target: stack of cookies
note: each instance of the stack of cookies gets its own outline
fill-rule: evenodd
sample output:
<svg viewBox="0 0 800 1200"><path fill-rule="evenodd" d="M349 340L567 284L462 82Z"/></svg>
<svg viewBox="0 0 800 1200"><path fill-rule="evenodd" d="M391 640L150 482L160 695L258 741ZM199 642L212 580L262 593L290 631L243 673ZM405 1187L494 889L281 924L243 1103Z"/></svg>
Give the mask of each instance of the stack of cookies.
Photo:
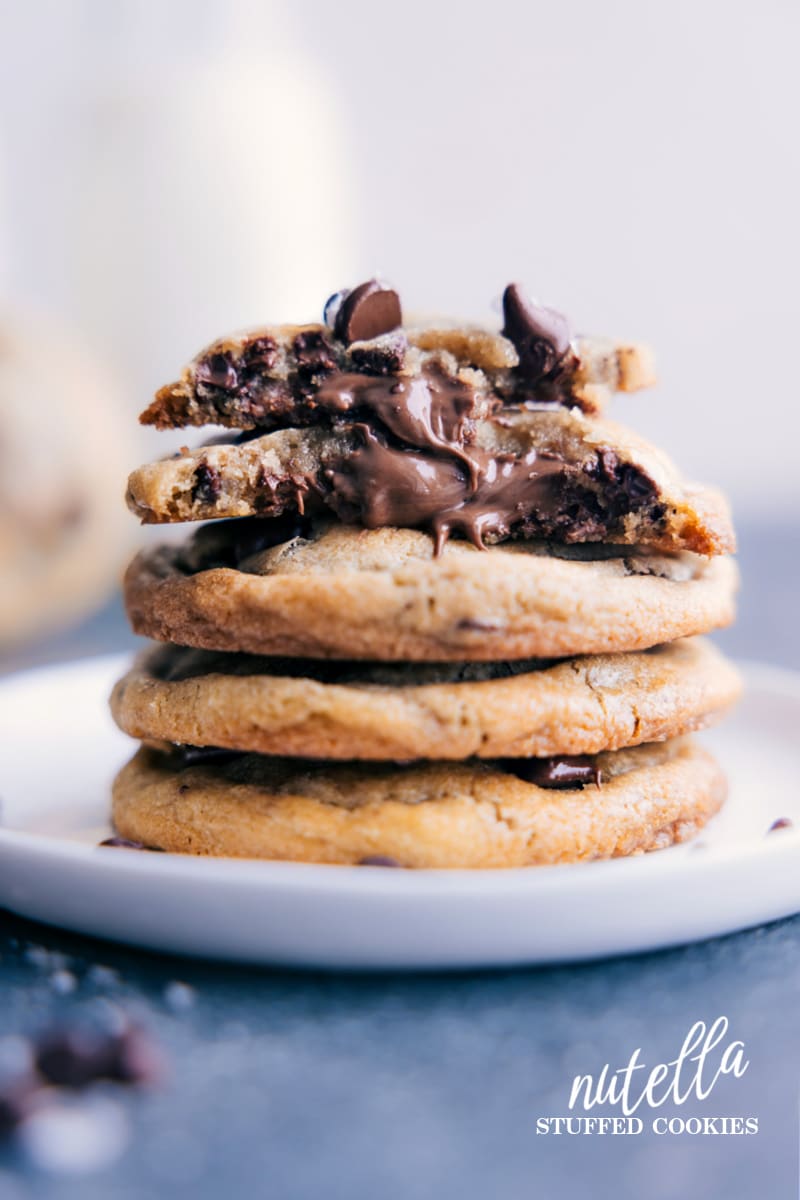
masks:
<svg viewBox="0 0 800 1200"><path fill-rule="evenodd" d="M689 735L717 719L740 692L736 672L701 635L732 621L736 579L733 531L724 498L709 488L687 484L663 453L603 415L613 392L637 390L654 382L650 358L642 346L574 336L564 315L533 303L517 284L505 288L501 331L443 322L404 322L397 292L374 280L330 298L321 324L265 328L216 341L156 396L141 420L160 429L222 425L214 439L137 470L129 479L128 506L146 523L202 522L185 542L140 553L125 576L126 605L134 630L155 640L113 691L114 719L143 745L114 782L113 816L119 840L171 852L409 868L506 867L608 858L661 848L692 836L722 806L727 786L717 761Z"/></svg>

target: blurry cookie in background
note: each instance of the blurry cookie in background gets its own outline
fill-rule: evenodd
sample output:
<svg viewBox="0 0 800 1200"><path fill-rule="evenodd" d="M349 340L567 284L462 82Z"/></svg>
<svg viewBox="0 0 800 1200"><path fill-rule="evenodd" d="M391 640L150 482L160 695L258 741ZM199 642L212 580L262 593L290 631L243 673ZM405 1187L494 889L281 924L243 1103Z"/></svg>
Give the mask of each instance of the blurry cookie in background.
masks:
<svg viewBox="0 0 800 1200"><path fill-rule="evenodd" d="M97 363L66 333L37 318L0 315L0 616L0 656L45 634L63 628L100 605L118 581L120 564L131 544L118 481L131 452L128 432L123 430L124 406L112 383Z"/></svg>

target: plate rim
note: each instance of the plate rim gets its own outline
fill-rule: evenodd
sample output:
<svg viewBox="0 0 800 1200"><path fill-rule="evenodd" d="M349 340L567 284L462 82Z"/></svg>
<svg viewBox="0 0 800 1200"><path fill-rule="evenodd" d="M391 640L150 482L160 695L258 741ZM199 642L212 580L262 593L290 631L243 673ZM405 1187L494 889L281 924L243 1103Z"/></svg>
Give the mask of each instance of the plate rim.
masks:
<svg viewBox="0 0 800 1200"><path fill-rule="evenodd" d="M176 886L202 878L216 887L281 888L300 891L385 893L438 896L481 890L491 894L558 890L566 879L592 885L600 876L618 883L623 872L635 883L642 870L649 876L681 870L708 874L713 868L728 869L732 862L743 863L766 856L782 858L800 853L800 827L782 830L779 837L703 847L702 854L693 854L701 839L657 852L602 861L486 869L448 868L392 871L376 866L358 866L153 853L119 847L88 845L61 837L0 827L0 862L6 853L20 853L42 859L70 860L99 866L98 855L114 855L107 865L122 871L174 880ZM800 671L751 659L732 659L745 678L745 690L759 690L800 702ZM130 661L130 653L98 654L15 671L0 679L0 694L23 681L34 683L40 674L66 674L91 668L111 674Z"/></svg>

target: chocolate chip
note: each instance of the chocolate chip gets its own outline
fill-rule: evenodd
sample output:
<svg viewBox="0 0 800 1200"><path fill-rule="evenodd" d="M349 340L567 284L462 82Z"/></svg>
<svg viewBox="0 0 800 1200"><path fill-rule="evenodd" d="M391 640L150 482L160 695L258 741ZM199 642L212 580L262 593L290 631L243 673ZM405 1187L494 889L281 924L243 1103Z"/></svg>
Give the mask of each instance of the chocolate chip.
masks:
<svg viewBox="0 0 800 1200"><path fill-rule="evenodd" d="M107 1069L111 1059L108 1044L110 1040L82 1029L72 1029L46 1035L36 1050L36 1066L40 1074L51 1084L73 1088L80 1088L99 1078L107 1077Z"/></svg>
<svg viewBox="0 0 800 1200"><path fill-rule="evenodd" d="M242 362L248 369L258 368L269 370L274 366L277 358L278 349L277 342L271 337L264 335L245 342L242 348Z"/></svg>
<svg viewBox="0 0 800 1200"><path fill-rule="evenodd" d="M768 833L786 829L790 829L794 827L794 823L790 818L782 817L773 821L768 830Z"/></svg>
<svg viewBox="0 0 800 1200"><path fill-rule="evenodd" d="M335 317L334 330L336 337L348 344L357 341L371 340L398 328L402 323L402 313L398 294L392 289L383 287L378 281L373 279L358 286L346 293L342 299Z"/></svg>
<svg viewBox="0 0 800 1200"><path fill-rule="evenodd" d="M193 502L212 504L218 499L221 489L221 477L219 471L208 463L202 463L195 469L192 493Z"/></svg>
<svg viewBox="0 0 800 1200"><path fill-rule="evenodd" d="M30 1079L18 1080L4 1088L0 1093L0 1142L11 1136L22 1122L30 1113L35 1104L36 1093L38 1089L36 1081Z"/></svg>
<svg viewBox="0 0 800 1200"><path fill-rule="evenodd" d="M292 342L292 348L296 357L298 372L304 376L311 377L315 375L328 373L337 369L338 365L333 347L323 332L311 330L298 333Z"/></svg>
<svg viewBox="0 0 800 1200"><path fill-rule="evenodd" d="M200 361L196 367L196 378L198 382L229 391L236 388L238 380L237 373L229 355L225 353L215 353Z"/></svg>
<svg viewBox="0 0 800 1200"><path fill-rule="evenodd" d="M407 349L407 340L404 334L400 333L394 336L387 337L372 345L356 346L351 352L350 358L352 365L356 370L380 376L399 374L403 366Z"/></svg>
<svg viewBox="0 0 800 1200"><path fill-rule="evenodd" d="M640 506L646 501L655 497L657 490L655 483L642 469L629 463L621 463L615 451L608 447L600 447L598 451L598 465L597 472L605 481L618 487L633 507Z"/></svg>
<svg viewBox="0 0 800 1200"><path fill-rule="evenodd" d="M502 333L515 345L520 361L518 370L528 383L534 383L552 373L568 351L571 339L571 332L568 320L564 315L552 309L537 305L528 300L519 284L512 283L506 287L503 296L504 325Z"/></svg>
<svg viewBox="0 0 800 1200"><path fill-rule="evenodd" d="M553 789L581 788L589 784L601 785L602 775L595 759L590 756L578 755L576 756L559 756L548 758L522 758L497 760L500 769L538 787Z"/></svg>
<svg viewBox="0 0 800 1200"><path fill-rule="evenodd" d="M49 1083L57 1086L80 1089L97 1080L104 1079L127 1083L153 1083L161 1076L161 1060L154 1044L144 1031L135 1026L127 1026L122 1032L110 1034L75 1028L58 1031L45 1035L36 1048L35 1061L38 1072Z"/></svg>
<svg viewBox="0 0 800 1200"><path fill-rule="evenodd" d="M401 868L402 864L396 859L390 856L382 855L370 855L362 858L358 861L357 865L362 866L369 866L389 868Z"/></svg>

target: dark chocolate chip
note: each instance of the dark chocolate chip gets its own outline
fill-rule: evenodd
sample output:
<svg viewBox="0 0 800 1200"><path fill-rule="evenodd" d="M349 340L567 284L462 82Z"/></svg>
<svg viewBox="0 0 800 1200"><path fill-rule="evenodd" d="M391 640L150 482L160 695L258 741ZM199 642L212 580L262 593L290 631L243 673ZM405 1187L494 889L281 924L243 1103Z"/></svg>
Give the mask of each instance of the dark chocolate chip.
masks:
<svg viewBox="0 0 800 1200"><path fill-rule="evenodd" d="M356 370L380 376L398 374L403 367L408 343L404 334L399 333L393 337L388 337L373 345L356 346L352 351L350 357L352 365Z"/></svg>
<svg viewBox="0 0 800 1200"><path fill-rule="evenodd" d="M107 1077L107 1071L111 1058L108 1046L112 1039L81 1029L70 1029L49 1034L44 1037L36 1050L36 1066L40 1074L51 1084L72 1088L82 1088L97 1079Z"/></svg>
<svg viewBox="0 0 800 1200"><path fill-rule="evenodd" d="M575 756L559 756L548 758L522 758L497 760L500 769L538 787L553 789L581 788L590 784L601 785L602 776L595 759L590 756L577 755Z"/></svg>
<svg viewBox="0 0 800 1200"><path fill-rule="evenodd" d="M333 346L322 331L305 331L296 335L291 346L296 357L298 371L301 375L309 377L320 374L325 374L337 369L338 365Z"/></svg>
<svg viewBox="0 0 800 1200"><path fill-rule="evenodd" d="M358 861L357 865L362 866L369 866L389 868L401 868L402 864L396 859L390 856L382 855L370 855L362 858Z"/></svg>
<svg viewBox="0 0 800 1200"><path fill-rule="evenodd" d="M219 498L221 487L221 477L219 471L208 463L200 463L195 471L192 492L192 498L193 502L212 504Z"/></svg>
<svg viewBox="0 0 800 1200"><path fill-rule="evenodd" d="M597 473L607 482L619 488L633 507L641 506L645 501L656 497L657 491L655 483L642 469L629 463L621 463L615 451L607 447L600 447L598 451L598 466Z"/></svg>
<svg viewBox="0 0 800 1200"><path fill-rule="evenodd" d="M278 349L277 342L272 338L265 335L253 339L243 344L242 351L242 362L248 368L259 368L269 370L274 366L277 358Z"/></svg>
<svg viewBox="0 0 800 1200"><path fill-rule="evenodd" d="M768 830L768 833L786 829L790 829L794 827L794 823L790 818L782 817L773 821Z"/></svg>
<svg viewBox="0 0 800 1200"><path fill-rule="evenodd" d="M196 377L198 382L229 391L236 388L238 380L237 373L229 355L225 353L215 353L200 361L196 367Z"/></svg>
<svg viewBox="0 0 800 1200"><path fill-rule="evenodd" d="M506 287L503 296L504 325L502 332L515 346L520 360L518 371L528 383L534 383L552 373L568 351L571 339L570 325L566 316L552 309L534 304L526 297L521 285L512 283Z"/></svg>
<svg viewBox="0 0 800 1200"><path fill-rule="evenodd" d="M161 1059L152 1040L139 1027L129 1026L121 1032L110 1034L79 1028L75 1028L49 1033L43 1037L36 1049L35 1056L36 1067L40 1075L52 1085L78 1089L85 1087L96 1080L105 1079L128 1083L155 1083L161 1074Z"/></svg>
<svg viewBox="0 0 800 1200"><path fill-rule="evenodd" d="M36 1093L38 1089L37 1080L27 1078L22 1080L17 1080L0 1090L0 1142L14 1134L15 1130L30 1113L35 1104Z"/></svg>
<svg viewBox="0 0 800 1200"><path fill-rule="evenodd" d="M345 294L340 303L335 320L334 330L336 337L348 344L357 341L365 341L374 339L392 331L402 325L402 312L398 294L392 289L383 286L374 279L357 286Z"/></svg>

